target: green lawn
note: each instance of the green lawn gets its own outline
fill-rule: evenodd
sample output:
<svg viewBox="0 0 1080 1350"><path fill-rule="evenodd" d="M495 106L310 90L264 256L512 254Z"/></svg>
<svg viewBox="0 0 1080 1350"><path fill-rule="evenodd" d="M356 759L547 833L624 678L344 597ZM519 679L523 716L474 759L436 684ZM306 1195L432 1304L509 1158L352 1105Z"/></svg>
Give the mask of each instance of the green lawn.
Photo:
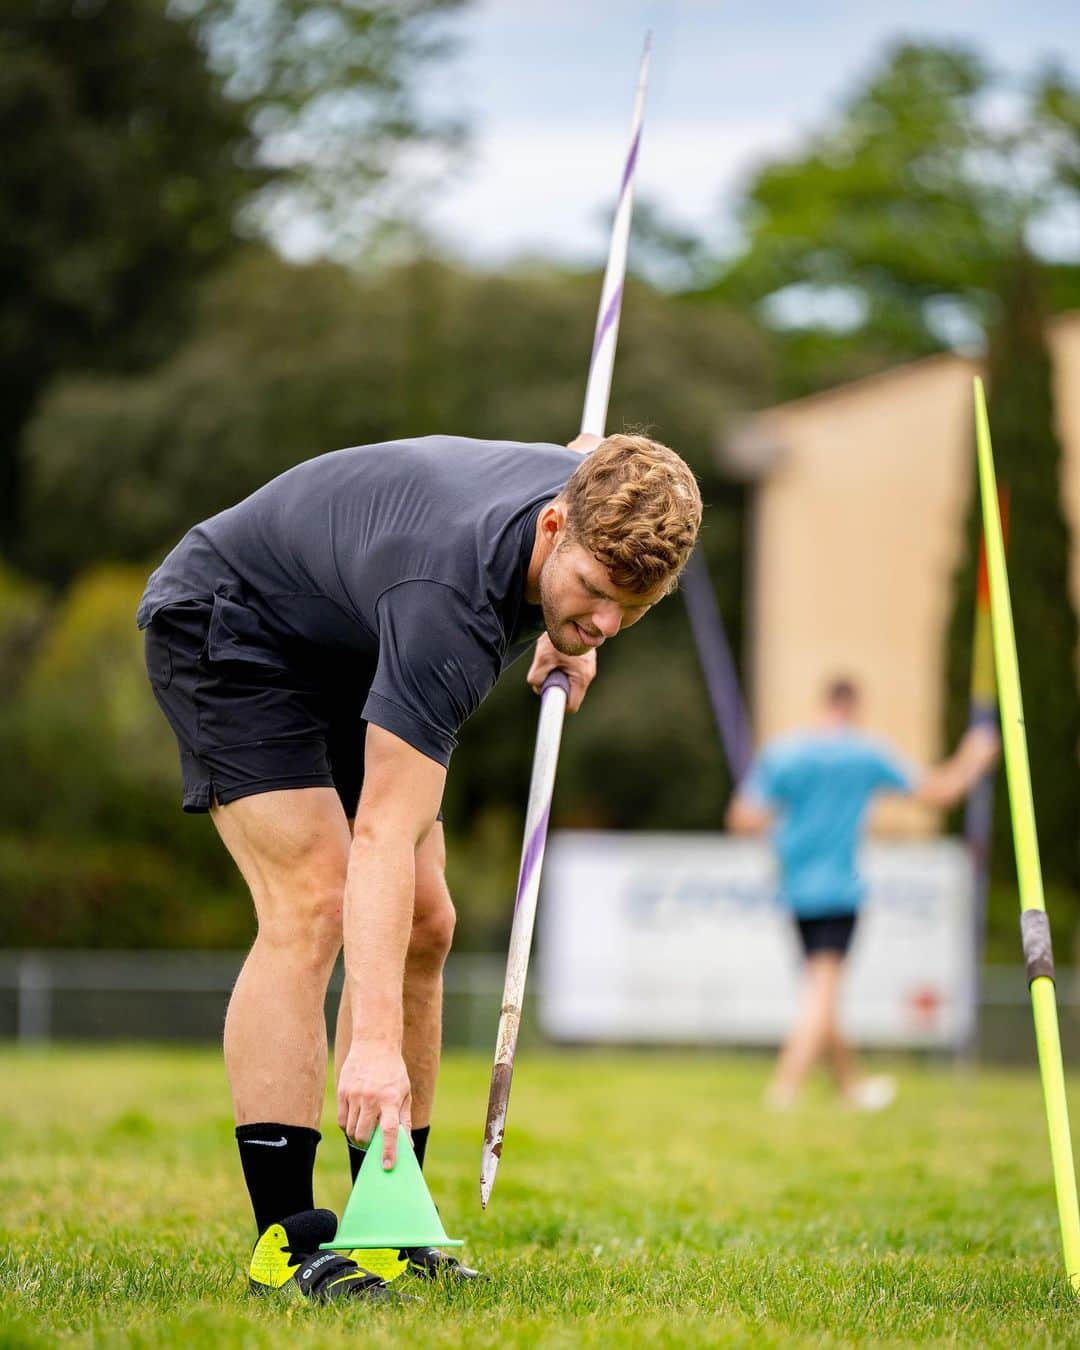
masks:
<svg viewBox="0 0 1080 1350"><path fill-rule="evenodd" d="M241 1273L253 1230L239 1176L221 1067L214 1052L140 1049L0 1052L0 1345L244 1346L418 1346L565 1347L847 1344L1080 1345L1080 1304L1063 1280L1039 1086L1033 1073L956 1078L949 1070L901 1069L901 1098L884 1116L860 1116L839 1108L823 1093L790 1115L770 1115L760 1105L766 1061L697 1055L527 1054L518 1065L505 1156L489 1212L479 1210L477 1181L488 1064L482 1056L453 1056L445 1065L427 1172L449 1233L467 1238L465 1254L492 1278L462 1289L412 1285L423 1301L407 1309L323 1308L249 1300ZM328 1108L316 1200L340 1210L347 1192L345 1152Z"/></svg>

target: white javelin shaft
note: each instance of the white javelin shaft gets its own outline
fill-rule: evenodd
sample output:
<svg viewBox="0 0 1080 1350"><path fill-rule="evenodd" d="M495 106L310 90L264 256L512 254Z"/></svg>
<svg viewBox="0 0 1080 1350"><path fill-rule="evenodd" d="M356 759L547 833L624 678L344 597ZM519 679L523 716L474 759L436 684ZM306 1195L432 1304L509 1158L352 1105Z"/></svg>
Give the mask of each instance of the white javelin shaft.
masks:
<svg viewBox="0 0 1080 1350"><path fill-rule="evenodd" d="M602 287L580 431L604 436L618 334L632 214L634 174L641 137L651 51L651 37L647 36L641 61L633 112L631 140L622 178Z"/></svg>
<svg viewBox="0 0 1080 1350"><path fill-rule="evenodd" d="M501 1155L513 1066L520 1023L546 840L569 683L563 671L554 671L544 682L514 914L490 1092L481 1166L481 1204L486 1208ZM633 181L641 135L651 44L647 36L636 90L630 145L624 169L598 311L580 431L604 436L620 317L632 208Z"/></svg>

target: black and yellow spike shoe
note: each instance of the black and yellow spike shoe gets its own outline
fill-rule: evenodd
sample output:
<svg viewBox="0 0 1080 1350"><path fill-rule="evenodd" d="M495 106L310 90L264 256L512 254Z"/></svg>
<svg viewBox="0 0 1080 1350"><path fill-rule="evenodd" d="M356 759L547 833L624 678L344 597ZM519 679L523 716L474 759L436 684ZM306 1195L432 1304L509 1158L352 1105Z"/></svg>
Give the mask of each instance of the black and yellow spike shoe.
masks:
<svg viewBox="0 0 1080 1350"><path fill-rule="evenodd" d="M408 1271L409 1263L405 1252L397 1249L353 1249L346 1254L360 1266L378 1275L385 1283L390 1284Z"/></svg>
<svg viewBox="0 0 1080 1350"><path fill-rule="evenodd" d="M429 1246L404 1248L399 1254L406 1261L409 1274L428 1279L447 1279L453 1281L464 1281L481 1278L480 1272L463 1264L455 1257L437 1247Z"/></svg>
<svg viewBox="0 0 1080 1350"><path fill-rule="evenodd" d="M437 1247L424 1246L399 1249L354 1249L349 1254L354 1261L377 1274L388 1284L407 1274L427 1279L448 1279L452 1281L462 1281L481 1278L480 1272L464 1265L455 1257Z"/></svg>
<svg viewBox="0 0 1080 1350"><path fill-rule="evenodd" d="M278 1290L303 1296L317 1302L362 1298L374 1302L401 1302L404 1297L389 1289L385 1280L342 1253L319 1251L320 1243L332 1241L337 1230L337 1217L329 1210L309 1210L286 1218L268 1227L260 1236L254 1247L249 1268L249 1291L263 1295Z"/></svg>

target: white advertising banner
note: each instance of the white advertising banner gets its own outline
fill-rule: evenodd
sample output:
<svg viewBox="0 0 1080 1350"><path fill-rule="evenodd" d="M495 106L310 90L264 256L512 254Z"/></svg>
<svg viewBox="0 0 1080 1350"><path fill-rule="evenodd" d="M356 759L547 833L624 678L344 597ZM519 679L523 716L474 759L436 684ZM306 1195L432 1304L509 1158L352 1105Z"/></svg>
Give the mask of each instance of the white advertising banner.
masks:
<svg viewBox="0 0 1080 1350"><path fill-rule="evenodd" d="M548 1036L563 1041L777 1044L790 1028L798 1008L801 950L792 915L779 903L773 858L767 843L709 834L647 834L562 831L550 837L539 909L538 991L541 1023ZM973 875L968 853L958 840L941 840L868 844L859 859L868 888L849 958L841 1016L846 1034L856 1043L887 1046L954 1047L968 1035L975 1015L972 959Z"/></svg>

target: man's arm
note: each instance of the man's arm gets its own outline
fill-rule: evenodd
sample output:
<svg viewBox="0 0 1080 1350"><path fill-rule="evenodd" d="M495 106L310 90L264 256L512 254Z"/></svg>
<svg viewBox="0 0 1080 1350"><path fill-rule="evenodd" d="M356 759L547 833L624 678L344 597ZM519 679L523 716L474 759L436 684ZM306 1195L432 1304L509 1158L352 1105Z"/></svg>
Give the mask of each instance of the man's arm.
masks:
<svg viewBox="0 0 1080 1350"><path fill-rule="evenodd" d="M775 749L769 745L759 753L738 785L725 814L724 826L730 833L749 836L761 835L769 831L774 821L774 809L778 788L778 770Z"/></svg>
<svg viewBox="0 0 1080 1350"><path fill-rule="evenodd" d="M982 725L971 728L963 737L953 755L941 763L928 769L915 786L912 795L924 805L941 809L951 808L961 801L976 783L998 760L1000 753L1000 739L996 731L988 726Z"/></svg>
<svg viewBox="0 0 1080 1350"><path fill-rule="evenodd" d="M338 1122L350 1138L366 1144L378 1123L383 1129L383 1167L394 1166L398 1123L411 1129L411 1090L402 1055L404 968L412 924L415 886L415 850L435 823L445 783L446 768L385 729L369 723L365 746L365 775L350 852L343 912L345 975L353 1016L353 1038L337 1084Z"/></svg>

